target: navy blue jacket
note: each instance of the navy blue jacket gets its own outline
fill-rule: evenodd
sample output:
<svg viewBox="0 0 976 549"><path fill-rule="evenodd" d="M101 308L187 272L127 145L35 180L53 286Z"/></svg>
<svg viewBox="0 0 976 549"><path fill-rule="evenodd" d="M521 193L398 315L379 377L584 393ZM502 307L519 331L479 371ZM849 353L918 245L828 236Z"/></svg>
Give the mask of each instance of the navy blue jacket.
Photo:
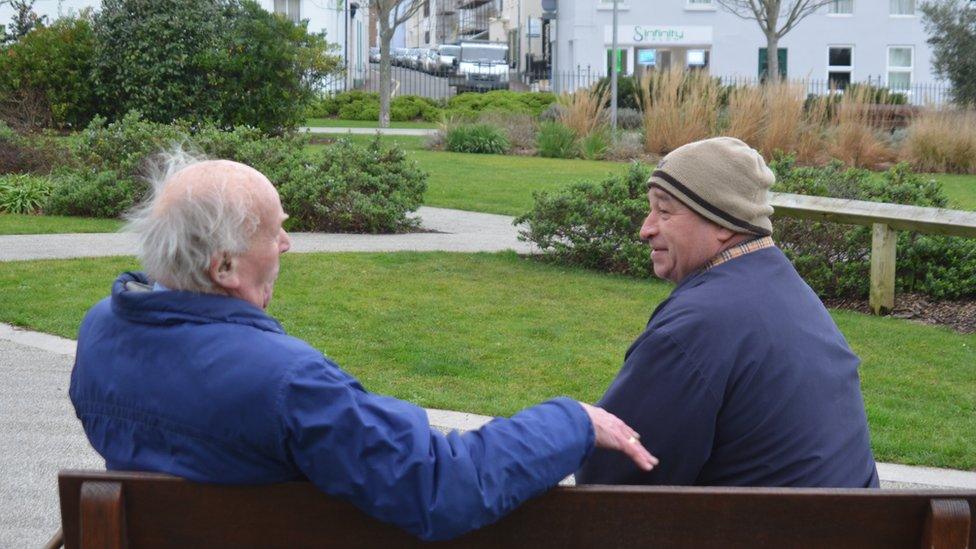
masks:
<svg viewBox="0 0 976 549"><path fill-rule="evenodd" d="M599 404L639 431L646 447L660 459L660 465L648 474L607 452L596 450L577 474L579 483L631 484L826 487L877 487L878 483L858 376L859 359L854 355L825 308L777 247L752 252L686 278L654 312L645 330L627 351L624 365Z"/></svg>
<svg viewBox="0 0 976 549"><path fill-rule="evenodd" d="M424 539L446 539L490 523L573 472L593 448L594 436L589 418L577 402L562 397L522 411L510 419L497 419L477 431L444 435L430 427L425 410L404 401L369 393L354 379L303 341L286 335L278 322L247 302L233 298L174 291L145 291L145 276L126 272L114 283L112 297L97 304L82 322L69 394L92 446L105 458L107 469L163 472L202 482L237 484L272 483L307 478L326 493L346 499L373 517L395 524Z"/></svg>

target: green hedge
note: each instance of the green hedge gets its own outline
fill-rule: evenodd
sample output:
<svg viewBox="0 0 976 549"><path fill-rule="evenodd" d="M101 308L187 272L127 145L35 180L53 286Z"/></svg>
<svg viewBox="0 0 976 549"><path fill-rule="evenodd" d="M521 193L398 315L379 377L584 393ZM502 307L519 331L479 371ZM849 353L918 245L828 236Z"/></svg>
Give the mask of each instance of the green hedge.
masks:
<svg viewBox="0 0 976 549"><path fill-rule="evenodd" d="M226 130L212 126L168 125L147 121L138 113L130 113L117 122L109 123L99 117L79 136L72 150L73 161L51 174L51 197L44 208L45 213L95 217L119 217L145 196L148 189L144 178L147 160L158 152L179 145L215 158L230 159L251 165L262 172L278 187L285 209L291 215L286 225L290 230L369 233L400 232L414 227L416 222L406 215L421 205L426 186L426 175L396 147L386 149L378 138L368 145L357 145L342 141L312 153L306 149L307 139L298 133L270 138L256 128L244 127Z"/></svg>

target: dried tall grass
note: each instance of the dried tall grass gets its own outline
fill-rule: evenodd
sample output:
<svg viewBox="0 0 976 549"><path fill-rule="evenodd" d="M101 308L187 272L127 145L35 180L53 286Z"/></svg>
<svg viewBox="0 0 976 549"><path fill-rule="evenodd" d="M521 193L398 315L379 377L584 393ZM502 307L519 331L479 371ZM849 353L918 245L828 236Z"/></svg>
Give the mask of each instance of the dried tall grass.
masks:
<svg viewBox="0 0 976 549"><path fill-rule="evenodd" d="M650 153L665 154L685 144L715 135L717 129L721 90L720 84L702 71L687 72L677 68L668 71L653 71L641 79L640 86L641 101L644 109L645 150Z"/></svg>
<svg viewBox="0 0 976 549"><path fill-rule="evenodd" d="M886 126L883 111L873 105L873 92L866 87L859 87L854 90L849 90L845 92L835 109L832 126L829 134L827 150L832 157L838 159L851 166L874 168L885 162L893 159L893 154L879 134L881 128Z"/></svg>
<svg viewBox="0 0 976 549"><path fill-rule="evenodd" d="M782 81L763 85L737 88L730 93L729 99L726 134L743 140L769 158L777 151L786 152L796 152L803 135L806 118L804 109L805 91L803 84Z"/></svg>
<svg viewBox="0 0 976 549"><path fill-rule="evenodd" d="M915 117L908 128L903 151L903 155L920 171L963 173L971 174L976 172L976 111L971 109L955 110L928 108Z"/></svg>
<svg viewBox="0 0 976 549"><path fill-rule="evenodd" d="M830 96L818 96L807 100L804 112L804 118L796 144L795 154L798 161L805 164L819 164L828 160L825 146L826 136L826 129L829 122L831 101Z"/></svg>
<svg viewBox="0 0 976 549"><path fill-rule="evenodd" d="M559 112L559 121L573 131L578 138L584 138L606 124L607 117L605 112L608 95L607 90L599 91L595 87L588 89L581 89L571 94L563 94L556 101L563 107Z"/></svg>

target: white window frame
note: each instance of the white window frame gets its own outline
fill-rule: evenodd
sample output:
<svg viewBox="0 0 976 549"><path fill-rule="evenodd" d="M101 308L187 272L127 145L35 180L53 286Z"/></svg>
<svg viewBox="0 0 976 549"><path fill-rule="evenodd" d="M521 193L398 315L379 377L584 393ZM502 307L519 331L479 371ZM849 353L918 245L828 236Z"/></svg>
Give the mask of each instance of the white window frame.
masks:
<svg viewBox="0 0 976 549"><path fill-rule="evenodd" d="M612 0L598 0L595 8L599 11L613 11L613 4ZM626 0L619 0L617 5L618 11L628 11L630 8L629 2L628 4Z"/></svg>
<svg viewBox="0 0 976 549"><path fill-rule="evenodd" d="M839 0L832 0L834 1L827 5L827 17L837 17L844 18L853 16L855 7L856 0L851 0L851 12L833 12L833 8Z"/></svg>
<svg viewBox="0 0 976 549"><path fill-rule="evenodd" d="M891 10L890 0L889 1L889 16L893 18L913 18L917 17L918 9L918 0L911 0L913 3L913 9L912 13L908 14L896 13L892 13Z"/></svg>
<svg viewBox="0 0 976 549"><path fill-rule="evenodd" d="M851 76L850 83L854 83L853 78L855 58L855 48L854 44L828 44L827 49L827 60L826 81L829 87L831 72L849 72ZM851 50L851 62L849 66L837 65L830 65L830 50L836 48L847 48Z"/></svg>
<svg viewBox="0 0 976 549"><path fill-rule="evenodd" d="M915 53L913 45L889 45L886 49L886 69L885 78L886 86L892 93L902 93L907 95L911 95L911 89L914 82L914 67ZM911 64L907 67L892 67L890 64L890 53L892 49L909 49L911 56ZM908 73L909 79L908 88L903 90L891 89L890 76L892 72L903 73Z"/></svg>
<svg viewBox="0 0 976 549"><path fill-rule="evenodd" d="M685 11L716 11L715 0L685 0Z"/></svg>

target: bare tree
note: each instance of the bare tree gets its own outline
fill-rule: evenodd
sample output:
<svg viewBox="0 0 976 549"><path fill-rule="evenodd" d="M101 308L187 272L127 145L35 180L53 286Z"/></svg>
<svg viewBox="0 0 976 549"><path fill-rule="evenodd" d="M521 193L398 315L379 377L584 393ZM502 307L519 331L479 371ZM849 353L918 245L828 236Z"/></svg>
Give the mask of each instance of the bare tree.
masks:
<svg viewBox="0 0 976 549"><path fill-rule="evenodd" d="M384 128L389 127L390 119L391 89L392 85L390 46L396 28L404 23L420 9L428 0L372 0L372 7L379 23L380 57L380 103L379 126Z"/></svg>
<svg viewBox="0 0 976 549"><path fill-rule="evenodd" d="M767 46L767 77L773 81L778 81L780 76L779 71L778 46L779 40L795 27L805 18L820 8L836 0L716 0L718 4L740 18L757 21L766 38Z"/></svg>

